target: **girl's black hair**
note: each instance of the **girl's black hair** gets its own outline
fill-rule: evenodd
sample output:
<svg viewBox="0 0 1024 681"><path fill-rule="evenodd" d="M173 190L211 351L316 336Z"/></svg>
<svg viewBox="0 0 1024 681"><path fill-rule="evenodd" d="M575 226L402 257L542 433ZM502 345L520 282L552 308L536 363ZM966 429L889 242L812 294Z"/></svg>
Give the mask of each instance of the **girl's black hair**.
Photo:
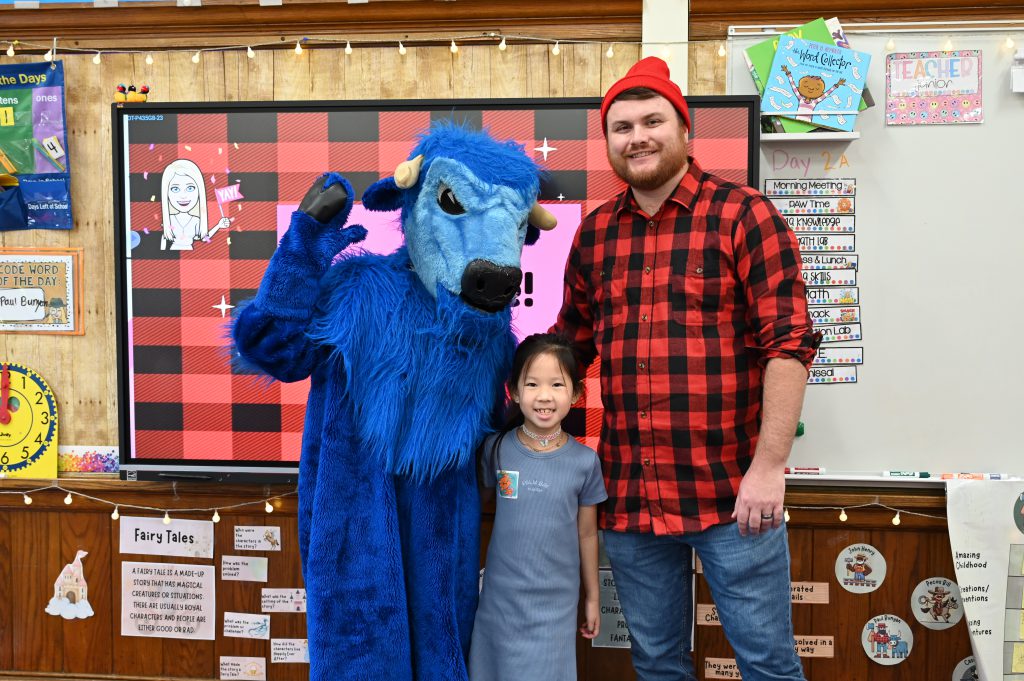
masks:
<svg viewBox="0 0 1024 681"><path fill-rule="evenodd" d="M550 354L557 360L576 396L583 394L584 368L571 342L564 335L553 333L538 333L526 337L516 349L510 374L506 382L507 393L511 396L518 390L519 377L529 368L535 358L544 354ZM506 417L503 425L499 430L491 445L491 456L500 471L500 446L505 436L524 424L525 418L518 403L510 399L506 407Z"/></svg>

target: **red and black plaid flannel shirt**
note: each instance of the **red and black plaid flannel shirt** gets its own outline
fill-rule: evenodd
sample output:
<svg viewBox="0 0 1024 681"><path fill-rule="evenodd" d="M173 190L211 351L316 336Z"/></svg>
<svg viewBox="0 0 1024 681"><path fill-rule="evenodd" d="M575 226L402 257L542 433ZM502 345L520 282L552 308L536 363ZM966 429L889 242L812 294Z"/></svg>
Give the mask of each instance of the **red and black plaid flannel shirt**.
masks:
<svg viewBox="0 0 1024 681"><path fill-rule="evenodd" d="M555 327L575 341L587 364L600 355L602 400L605 410L599 449L609 496L600 522L604 529L672 534L698 531L730 521L740 480L749 467L759 431L764 363L775 357L791 357L809 366L817 349L806 302L797 239L767 199L758 192L703 172L694 159L678 187L653 218L642 213L630 190L591 213L580 226L566 267L565 300Z"/></svg>

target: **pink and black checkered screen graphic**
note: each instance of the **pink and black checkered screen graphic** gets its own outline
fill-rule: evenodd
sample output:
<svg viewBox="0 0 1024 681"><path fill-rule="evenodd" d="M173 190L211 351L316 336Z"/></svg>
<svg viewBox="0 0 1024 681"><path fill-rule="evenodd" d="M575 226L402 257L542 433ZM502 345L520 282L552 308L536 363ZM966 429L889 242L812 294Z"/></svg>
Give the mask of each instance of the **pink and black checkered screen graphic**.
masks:
<svg viewBox="0 0 1024 681"><path fill-rule="evenodd" d="M114 109L116 186L118 190L119 306L122 463L253 468L293 465L299 458L308 383L283 384L248 372L230 361L228 329L233 311L255 293L272 253L309 185L326 170L338 171L352 183L357 198L374 181L390 175L434 120L450 118L521 144L547 171L539 200L558 217L558 227L523 252L524 279L513 315L518 336L548 329L561 303L563 267L580 219L624 188L607 163L597 100L572 100L333 103L159 104ZM690 101L692 119L691 152L707 170L731 180L756 185L757 109L754 97L692 97ZM361 247L380 253L392 252L403 241L395 215L366 212L358 202L349 221L366 226L370 235ZM597 366L589 370L586 402L571 413L566 428L595 445L601 422Z"/></svg>

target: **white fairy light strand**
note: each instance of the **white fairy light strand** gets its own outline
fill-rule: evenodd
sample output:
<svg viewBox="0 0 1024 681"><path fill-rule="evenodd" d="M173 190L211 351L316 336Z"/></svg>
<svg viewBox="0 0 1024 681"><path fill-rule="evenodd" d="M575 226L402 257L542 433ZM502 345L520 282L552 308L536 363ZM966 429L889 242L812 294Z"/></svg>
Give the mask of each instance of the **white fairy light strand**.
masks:
<svg viewBox="0 0 1024 681"><path fill-rule="evenodd" d="M491 45L503 51L513 42L528 45L549 45L549 52L557 56L562 45L587 45L608 46L603 55L610 59L614 57L614 46L636 46L658 49L659 55L671 57L671 46L714 45L719 56L728 44L741 35L729 35L723 44L722 37L703 39L685 39L666 41L590 40L586 39L558 38L488 31L488 32L457 35L428 35L411 39L405 34L401 40L403 48L418 46L439 46L446 43L453 54L457 54L460 45ZM149 48L143 50L75 47L61 45L60 49L64 54L145 55L147 64L151 64L152 54L191 54L193 63L198 63L202 53L239 52L253 59L256 49L281 49L290 45L298 57L304 52L304 47L318 45L329 48L343 49L346 55L351 55L354 47L350 37L318 36L282 36L276 40L259 43L153 50ZM7 56L26 52L45 51L44 60L51 61L56 59L59 38L54 37L51 44L33 43L15 39L0 40L0 46L6 45ZM937 38L933 30L912 28L870 31L879 35L900 36L926 36ZM396 43L396 38L374 38L356 41L355 46L366 47L385 47ZM1016 45L1012 35L1024 32L1023 23L988 29L1005 31L1007 36L1004 46Z"/></svg>
<svg viewBox="0 0 1024 681"><path fill-rule="evenodd" d="M266 513L272 513L275 509L272 502L298 494L298 489L254 501L242 502L236 504L205 507L176 508L158 507L127 503L119 501L116 502L82 492L65 488L57 484L26 490L0 490L0 494L7 495L22 495L24 504L31 505L33 501L33 495L52 490L66 493L63 503L70 506L75 496L112 507L111 519L118 520L122 509L130 509L163 514L164 523L168 523L172 513L177 514L213 513L213 521L217 523L220 519L219 511L225 511L252 506L262 506Z"/></svg>
<svg viewBox="0 0 1024 681"><path fill-rule="evenodd" d="M830 506L811 506L787 505L786 508L792 510L825 511L838 511L841 522L847 522L847 510L866 508L878 508L891 511L895 513L894 520L901 514L940 520L947 520L946 516L937 515L897 508L876 501L860 504L853 504ZM894 522L893 525L899 525L899 522Z"/></svg>

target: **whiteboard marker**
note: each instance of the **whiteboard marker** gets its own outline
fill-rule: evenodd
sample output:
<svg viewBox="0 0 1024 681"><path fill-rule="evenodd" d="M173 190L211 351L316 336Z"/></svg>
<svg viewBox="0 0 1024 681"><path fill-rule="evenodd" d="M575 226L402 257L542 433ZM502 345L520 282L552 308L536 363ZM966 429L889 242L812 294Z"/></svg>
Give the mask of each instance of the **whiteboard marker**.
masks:
<svg viewBox="0 0 1024 681"><path fill-rule="evenodd" d="M810 475L825 475L825 468L819 467L785 467L785 474Z"/></svg>
<svg viewBox="0 0 1024 681"><path fill-rule="evenodd" d="M883 477L915 478L930 478L931 476L930 472L908 471L883 471Z"/></svg>
<svg viewBox="0 0 1024 681"><path fill-rule="evenodd" d="M942 473L941 478L945 480L952 479L988 480L1006 480L1010 479L1009 474L1001 473Z"/></svg>

